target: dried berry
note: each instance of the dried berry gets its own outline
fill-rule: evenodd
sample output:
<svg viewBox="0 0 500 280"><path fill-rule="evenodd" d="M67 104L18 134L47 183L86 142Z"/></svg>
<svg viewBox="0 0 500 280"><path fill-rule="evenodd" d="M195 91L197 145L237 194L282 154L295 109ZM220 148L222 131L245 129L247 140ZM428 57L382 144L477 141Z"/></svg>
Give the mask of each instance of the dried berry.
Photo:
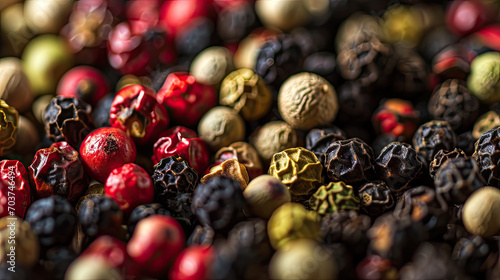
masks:
<svg viewBox="0 0 500 280"><path fill-rule="evenodd" d="M422 95L428 94L429 86L429 75L428 67L426 63L419 53L416 52L407 48L396 49L397 55L397 61L390 78L395 96L407 99L417 99Z"/></svg>
<svg viewBox="0 0 500 280"><path fill-rule="evenodd" d="M36 189L37 196L41 198L47 197L55 194L66 198L75 205L78 200L85 192L89 185L89 179L85 171L78 152L65 141L52 144L49 148L39 150L35 155L32 164L28 167L30 174L30 179Z"/></svg>
<svg viewBox="0 0 500 280"><path fill-rule="evenodd" d="M59 245L63 246L68 245L71 241L77 225L77 219L75 211L70 203L65 198L55 195L49 197L40 199L34 202L33 202L26 215L26 221L30 223L32 229L37 236L41 246L47 248Z"/></svg>
<svg viewBox="0 0 500 280"><path fill-rule="evenodd" d="M419 118L419 114L413 107L411 103L400 99L388 99L383 102L374 113L372 118L372 122L375 129L379 134L384 133L390 133L396 137L403 136L407 138L410 138L416 130Z"/></svg>
<svg viewBox="0 0 500 280"><path fill-rule="evenodd" d="M455 79L447 80L436 88L428 103L428 110L432 116L436 119L447 121L455 131L462 130L470 126L476 118L479 112L479 102L475 97L471 95L462 81Z"/></svg>
<svg viewBox="0 0 500 280"><path fill-rule="evenodd" d="M435 155L439 150L443 149L449 151L454 149L456 144L456 135L451 127L448 122L444 121L430 121L420 126L413 136L413 145L415 149L419 154L424 164L429 164L433 159Z"/></svg>
<svg viewBox="0 0 500 280"><path fill-rule="evenodd" d="M476 54L469 49L464 43L457 42L455 40L440 50L432 59L431 66L432 72L438 76L443 79L460 79L464 80L468 75L470 71L471 65L470 61L473 59ZM469 85L469 91L470 89L472 94L473 92Z"/></svg>
<svg viewBox="0 0 500 280"><path fill-rule="evenodd" d="M447 160L457 158L464 158L468 156L461 150L462 149L456 148L452 151L440 150L434 157L432 161L429 165L429 173L432 178L434 178L436 174L441 167Z"/></svg>
<svg viewBox="0 0 500 280"><path fill-rule="evenodd" d="M337 182L331 182L327 185L320 186L316 192L312 195L309 202L311 209L317 212L318 214L323 215L340 211L341 210L359 210L360 204L360 200L354 193L352 186L348 185L341 181Z"/></svg>
<svg viewBox="0 0 500 280"><path fill-rule="evenodd" d="M54 142L65 141L75 148L78 148L83 139L94 129L94 124L91 115L91 106L88 104L74 97L68 97L58 96L53 98L45 110L44 116L45 130L48 138Z"/></svg>
<svg viewBox="0 0 500 280"><path fill-rule="evenodd" d="M250 212L256 216L268 220L274 211L283 204L291 201L291 196L286 186L278 179L270 175L262 175L250 181L250 182L243 192L245 198L249 206Z"/></svg>
<svg viewBox="0 0 500 280"><path fill-rule="evenodd" d="M167 204L163 205L171 212L171 216L177 220L181 225L186 235L191 234L197 224L197 217L193 212L191 207L193 202L193 194L189 193L184 193L178 195L173 199L167 201Z"/></svg>
<svg viewBox="0 0 500 280"><path fill-rule="evenodd" d="M197 225L193 231L193 232L189 238L188 237L187 244L189 246L193 246L197 245L210 246L212 245L215 239L216 235L214 231L211 227L207 226L203 226Z"/></svg>
<svg viewBox="0 0 500 280"><path fill-rule="evenodd" d="M481 236L488 238L498 234L500 232L499 213L498 209L500 209L500 190L493 187L485 187L477 190L468 198L463 206L461 215L463 223L467 231L475 235Z"/></svg>
<svg viewBox="0 0 500 280"><path fill-rule="evenodd" d="M198 185L193 195L192 210L202 224L210 226L216 231L227 231L237 222L243 220L243 211L246 207L246 203L240 185L235 181L231 179L223 177L217 177L204 184Z"/></svg>
<svg viewBox="0 0 500 280"><path fill-rule="evenodd" d="M28 175L24 166L22 163L16 160L2 160L0 163L0 218L10 215L14 215L19 217L24 218L27 210L33 200L33 196L29 182Z"/></svg>
<svg viewBox="0 0 500 280"><path fill-rule="evenodd" d="M297 200L307 199L311 194L315 192L322 179L321 175L323 167L317 158L312 152L301 147L299 147L284 150L284 151L273 155L271 164L268 173L282 181L288 189L292 196L292 200L299 201Z"/></svg>
<svg viewBox="0 0 500 280"><path fill-rule="evenodd" d="M109 118L109 112L114 99L114 94L110 93L101 98L100 100L93 109L92 111L92 115L91 115L95 125L97 128L106 127L110 127Z"/></svg>
<svg viewBox="0 0 500 280"><path fill-rule="evenodd" d="M244 165L248 173L250 180L258 176L262 175L263 169L262 163L260 159L256 149L250 144L245 142L235 142L228 146L223 148L219 149L215 155L216 162L223 162L227 160L232 158L236 159L239 163Z"/></svg>
<svg viewBox="0 0 500 280"><path fill-rule="evenodd" d="M154 215L160 215L171 216L170 211L164 208L161 204L157 203L153 203L149 204L145 204L137 206L132 212L128 218L127 229L131 237L138 222L147 217Z"/></svg>
<svg viewBox="0 0 500 280"><path fill-rule="evenodd" d="M210 148L214 151L238 141L242 141L245 136L245 127L244 122L240 115L236 113L236 111L230 108L223 106L212 107L206 114L204 114L198 125L198 131L200 136L207 144Z"/></svg>
<svg viewBox="0 0 500 280"><path fill-rule="evenodd" d="M193 245L183 250L177 257L170 270L168 275L169 279L177 279L181 280L188 279L207 279L209 272L210 268L212 265L216 255L215 249L211 247L202 245L201 246ZM189 269L185 269L186 267L190 267Z"/></svg>
<svg viewBox="0 0 500 280"><path fill-rule="evenodd" d="M496 128L489 130L482 134L478 140L475 145L475 151L473 156L477 163L480 171L488 186L500 187L500 167L499 163L500 157L500 127L496 127Z"/></svg>
<svg viewBox="0 0 500 280"><path fill-rule="evenodd" d="M254 257L258 262L267 261L271 256L272 252L267 233L267 226L266 221L258 218L253 218L236 224L228 234L228 242L242 251L247 251L243 253L249 257Z"/></svg>
<svg viewBox="0 0 500 280"><path fill-rule="evenodd" d="M498 112L494 111L488 111L488 112L480 116L475 122L472 133L474 138L479 139L483 133L484 133L489 130L493 129L499 126L500 126L500 116Z"/></svg>
<svg viewBox="0 0 500 280"><path fill-rule="evenodd" d="M337 88L337 93L339 105L339 112L336 121L337 121L343 124L352 124L353 121L358 124L366 122L370 120L373 111L379 103L373 93L373 88L361 86L363 85L355 79L354 81L346 81Z"/></svg>
<svg viewBox="0 0 500 280"><path fill-rule="evenodd" d="M16 142L17 129L19 116L17 110L13 107L9 106L4 100L0 99L0 156L3 156L9 153L10 148L12 148Z"/></svg>
<svg viewBox="0 0 500 280"><path fill-rule="evenodd" d="M392 209L395 204L395 200L391 191L384 181L372 181L362 185L358 190L358 196L360 200L360 207L363 212L368 215L372 217L376 217Z"/></svg>
<svg viewBox="0 0 500 280"><path fill-rule="evenodd" d="M348 184L352 184L361 183L370 179L373 175L372 164L374 160L372 149L365 142L358 138L351 138L351 139L335 141L330 145L326 151L325 167L329 178L334 181L342 181Z"/></svg>
<svg viewBox="0 0 500 280"><path fill-rule="evenodd" d="M283 121L272 121L255 130L250 137L250 142L256 149L265 164L270 162L274 154L278 153L286 149L297 147L301 141L297 132L293 128Z"/></svg>
<svg viewBox="0 0 500 280"><path fill-rule="evenodd" d="M408 188L411 182L418 174L422 168L422 163L419 161L417 152L409 144L397 142L392 142L384 148L380 154L376 159L374 163L374 169L379 179L380 179L386 182L388 187L394 192L398 192L403 191Z"/></svg>
<svg viewBox="0 0 500 280"><path fill-rule="evenodd" d="M198 181L198 172L194 169L190 167L187 161L179 157L169 156L171 157L164 158L155 166L155 170L152 177L155 190L155 201L166 205L168 200L173 199L178 195L186 193L192 193Z"/></svg>
<svg viewBox="0 0 500 280"><path fill-rule="evenodd" d="M488 240L486 240L479 236L469 236L471 237L461 239L456 243L451 256L458 266L463 268L467 274L479 276L487 270L493 266L494 262L490 261L492 259L497 259L499 254L497 244Z"/></svg>
<svg viewBox="0 0 500 280"><path fill-rule="evenodd" d="M58 96L71 97L78 99L90 104L94 107L104 96L110 92L110 86L103 74L95 68L87 66L77 66L68 71L61 79L58 84L57 93Z"/></svg>
<svg viewBox="0 0 500 280"><path fill-rule="evenodd" d="M208 173L203 176L200 180L201 183L205 183L214 178L222 176L232 179L238 182L243 191L246 188L249 182L249 176L247 171L244 165L240 163L235 159L229 159L216 165L209 169Z"/></svg>
<svg viewBox="0 0 500 280"><path fill-rule="evenodd" d="M117 237L121 237L121 225L123 221L123 214L118 204L113 200L105 196L99 196L95 197L92 197L83 201L78 211L78 216L82 231L88 238L93 239L100 235L109 235Z"/></svg>

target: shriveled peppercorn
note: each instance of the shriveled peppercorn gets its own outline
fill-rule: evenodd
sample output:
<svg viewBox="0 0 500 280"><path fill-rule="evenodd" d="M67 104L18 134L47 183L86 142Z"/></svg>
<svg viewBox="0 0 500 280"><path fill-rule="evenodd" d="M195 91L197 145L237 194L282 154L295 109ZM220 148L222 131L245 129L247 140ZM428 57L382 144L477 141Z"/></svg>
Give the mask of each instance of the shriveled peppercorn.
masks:
<svg viewBox="0 0 500 280"><path fill-rule="evenodd" d="M249 182L249 176L245 166L235 159L229 159L216 165L209 169L208 173L200 179L200 183L205 183L213 178L223 176L234 180L238 182L243 191L246 188Z"/></svg>
<svg viewBox="0 0 500 280"><path fill-rule="evenodd" d="M45 273L49 279L60 280L65 279L65 274L70 264L79 256L73 249L61 246L57 246L49 249L41 262Z"/></svg>
<svg viewBox="0 0 500 280"><path fill-rule="evenodd" d="M460 158L468 156L459 148L456 148L452 151L440 150L434 157L434 158L431 163L430 161L429 168L429 174L433 179L440 168L447 160L455 158Z"/></svg>
<svg viewBox="0 0 500 280"><path fill-rule="evenodd" d="M155 167L154 173L152 177L155 189L155 201L160 203L167 204L167 200L172 199L179 194L188 193L192 193L198 181L198 173L195 169L191 168L187 161L180 157L171 156L166 158L161 159L159 163Z"/></svg>
<svg viewBox="0 0 500 280"><path fill-rule="evenodd" d="M10 152L10 148L12 148L16 142L17 129L18 123L19 115L17 111L14 107L8 105L4 100L0 99L0 156L4 156Z"/></svg>
<svg viewBox="0 0 500 280"><path fill-rule="evenodd" d="M311 209L317 212L318 214L323 215L340 211L341 210L359 210L360 204L360 200L354 193L353 187L344 183L345 182L339 181L341 182L330 182L329 184L321 186L319 188L311 197L309 202Z"/></svg>
<svg viewBox="0 0 500 280"><path fill-rule="evenodd" d="M216 235L214 231L211 227L207 226L205 226L197 225L190 236L187 241L187 245L189 246L198 245L211 246L213 243L215 239Z"/></svg>
<svg viewBox="0 0 500 280"><path fill-rule="evenodd" d="M342 140L346 140L346 133L338 127L332 125L327 127L317 128L311 129L306 136L306 148L314 153L318 158L322 164L324 163L325 153L328 147L333 141Z"/></svg>
<svg viewBox="0 0 500 280"><path fill-rule="evenodd" d="M413 145L415 149L420 155L422 159L424 164L428 164L432 161L434 156L438 151L442 149L447 150L454 150L456 143L456 136L454 132L449 123L445 121L441 121L433 120L422 125L418 128L413 137Z"/></svg>
<svg viewBox="0 0 500 280"><path fill-rule="evenodd" d="M479 236L471 236L469 237L460 239L456 244L451 255L453 260L461 267L464 269L467 274L474 276L479 277L495 264L490 259L497 259L499 254L497 244L490 240L486 240Z"/></svg>
<svg viewBox="0 0 500 280"><path fill-rule="evenodd" d="M500 126L500 114L497 112L493 110L494 111L489 111L477 118L473 127L472 134L475 139L479 139L483 133L484 133L489 130L493 129L499 126Z"/></svg>
<svg viewBox="0 0 500 280"><path fill-rule="evenodd" d="M473 155L474 158L478 164L481 173L483 177L486 181L487 185L496 187L500 187L500 165L499 161L500 151L500 127L496 127L483 133L476 143L475 146L475 151Z"/></svg>
<svg viewBox="0 0 500 280"><path fill-rule="evenodd" d="M390 189L384 181L372 181L362 185L358 190L358 196L360 200L360 208L362 212L372 217L376 217L392 209L395 204L395 200L392 193Z"/></svg>
<svg viewBox="0 0 500 280"><path fill-rule="evenodd" d="M228 234L228 241L234 246L243 251L248 255L253 255L253 257L258 259L259 262L268 260L271 256L271 248L267 233L266 221L258 218L252 218L236 224Z"/></svg>
<svg viewBox="0 0 500 280"><path fill-rule="evenodd" d="M257 151L251 144L244 142L235 142L228 146L223 148L219 149L215 155L216 162L223 162L227 160L232 158L237 159L239 163L244 165L248 173L250 180L262 174L263 170L263 166Z"/></svg>
<svg viewBox="0 0 500 280"><path fill-rule="evenodd" d="M150 204L146 204L140 205L135 208L130 215L128 219L127 228L131 237L138 222L143 219L152 215L160 215L171 216L170 211L164 208L161 204L157 203Z"/></svg>
<svg viewBox="0 0 500 280"><path fill-rule="evenodd" d="M95 196L97 197L92 197L82 202L78 212L78 216L81 227L84 234L91 239L91 240L100 235L109 235L117 237L121 237L121 226L123 219L123 214L118 204L113 200L105 196Z"/></svg>
<svg viewBox="0 0 500 280"><path fill-rule="evenodd" d="M365 142L358 138L353 138L351 139L335 141L330 145L326 151L325 166L327 170L327 174L330 179L336 181L343 181L347 184L352 184L361 183L370 179L373 175L373 150Z"/></svg>

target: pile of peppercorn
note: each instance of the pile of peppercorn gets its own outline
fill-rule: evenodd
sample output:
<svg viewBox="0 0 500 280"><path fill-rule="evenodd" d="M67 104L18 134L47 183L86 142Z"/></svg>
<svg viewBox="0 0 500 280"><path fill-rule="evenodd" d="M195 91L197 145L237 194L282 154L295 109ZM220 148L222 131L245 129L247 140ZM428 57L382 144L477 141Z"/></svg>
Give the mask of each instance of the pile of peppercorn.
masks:
<svg viewBox="0 0 500 280"><path fill-rule="evenodd" d="M0 279L176 279L500 279L500 0L415 1L361 0L1 0L0 13Z"/></svg>

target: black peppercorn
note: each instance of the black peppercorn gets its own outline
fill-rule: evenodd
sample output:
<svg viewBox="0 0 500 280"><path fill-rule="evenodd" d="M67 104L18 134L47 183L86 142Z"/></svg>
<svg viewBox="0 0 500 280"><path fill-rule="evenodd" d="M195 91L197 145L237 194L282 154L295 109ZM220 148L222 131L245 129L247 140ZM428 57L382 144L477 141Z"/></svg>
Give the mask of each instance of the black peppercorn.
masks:
<svg viewBox="0 0 500 280"><path fill-rule="evenodd" d="M449 159L463 157L461 158L466 157L466 154L461 150L462 149L456 148L452 151L440 150L434 157L432 161L429 165L429 173L432 178L434 178L437 172L442 165Z"/></svg>
<svg viewBox="0 0 500 280"><path fill-rule="evenodd" d="M447 150L454 150L456 143L456 136L454 132L449 123L445 121L441 121L433 120L422 125L418 128L413 137L413 145L416 151L419 153L424 164L428 165L433 159L435 155L438 151L442 149Z"/></svg>
<svg viewBox="0 0 500 280"><path fill-rule="evenodd" d="M486 181L487 185L496 187L500 187L500 127L496 127L496 128L489 130L482 134L478 140L475 145L475 151L473 155L474 158L477 162L480 170L483 177Z"/></svg>
<svg viewBox="0 0 500 280"><path fill-rule="evenodd" d="M92 113L92 118L96 127L96 128L105 127L109 127L110 125L109 121L110 113L111 106L115 96L114 94L110 93L100 99L96 106L93 108Z"/></svg>
<svg viewBox="0 0 500 280"><path fill-rule="evenodd" d="M229 230L235 223L242 220L244 216L243 211L246 207L246 203L240 185L234 180L224 177L217 177L206 182L208 183L198 185L194 192L192 203L192 211L197 217L201 224L211 226L216 232Z"/></svg>
<svg viewBox="0 0 500 280"><path fill-rule="evenodd" d="M327 174L330 179L334 181L342 181L348 184L352 184L361 183L370 179L373 175L372 163L374 159L372 149L365 142L358 138L350 138L352 139L333 141L325 153L325 166L327 170Z"/></svg>
<svg viewBox="0 0 500 280"><path fill-rule="evenodd" d="M337 93L339 106L339 112L336 120L340 123L345 123L350 125L354 122L358 123L362 123L370 120L372 112L376 107L378 102L372 93L372 89L369 87L364 87L357 81L346 81L337 89Z"/></svg>
<svg viewBox="0 0 500 280"><path fill-rule="evenodd" d="M77 225L77 217L72 205L64 198L59 196L54 195L49 197L40 199L32 203L26 214L26 221L30 223L32 229L38 237L41 246L46 248L58 245L64 246L69 244L71 241Z"/></svg>
<svg viewBox="0 0 500 280"><path fill-rule="evenodd" d="M325 152L330 144L334 141L341 140L346 140L346 133L339 128L335 126L331 125L331 126L320 128L315 128L309 131L309 132L306 136L306 148L314 153L323 165L325 157Z"/></svg>
<svg viewBox="0 0 500 280"><path fill-rule="evenodd" d="M304 59L303 68L304 72L309 72L317 74L327 79L331 84L336 84L340 81L340 77L337 70L336 56L332 53L328 52L316 52L309 55Z"/></svg>
<svg viewBox="0 0 500 280"><path fill-rule="evenodd" d="M88 104L76 98L71 98L60 96L58 96L53 98L45 110L44 116L45 130L48 138L55 142L64 141L68 142L72 146L77 149L83 140L94 128L94 124L91 115L91 106Z"/></svg>
<svg viewBox="0 0 500 280"><path fill-rule="evenodd" d="M216 237L214 230L210 227L209 226L205 226L197 225L190 236L187 241L187 245L189 246L194 245L200 245L211 246L213 243Z"/></svg>
<svg viewBox="0 0 500 280"><path fill-rule="evenodd" d="M474 121L476 119L479 112L479 102L477 98L470 94L463 81L455 79L446 80L446 81L437 87L431 97L428 103L428 110L435 119L446 120L455 131L462 131L468 128Z"/></svg>
<svg viewBox="0 0 500 280"><path fill-rule="evenodd" d="M462 150L467 155L472 155L474 152L474 145L476 140L473 135L473 131L467 131L458 135L457 136L457 140L456 147Z"/></svg>
<svg viewBox="0 0 500 280"><path fill-rule="evenodd" d="M490 240L486 240L479 236L469 236L471 237L459 239L455 246L452 253L452 258L459 266L463 268L467 274L481 278L487 270L493 266L495 262L491 259L498 259L498 248L496 244Z"/></svg>
<svg viewBox="0 0 500 280"><path fill-rule="evenodd" d="M417 52L409 50L405 48L397 49L397 60L392 74L391 75L391 81L393 90L396 97L401 98L414 100L427 92L429 85L429 79L427 66L424 60Z"/></svg>
<svg viewBox="0 0 500 280"><path fill-rule="evenodd" d="M138 222L143 219L153 215L160 215L171 216L170 211L164 208L161 204L157 203L151 203L153 204L148 204L137 206L132 212L129 217L127 227L130 237L132 235Z"/></svg>
<svg viewBox="0 0 500 280"><path fill-rule="evenodd" d="M166 158L161 159L159 163L155 167L154 173L152 177L155 189L155 201L164 204L168 204L168 200L174 199L177 195L181 194L192 193L198 181L198 173L195 169L191 168L188 162L180 157L171 156Z"/></svg>
<svg viewBox="0 0 500 280"><path fill-rule="evenodd" d="M246 254L253 254L254 258L258 258L261 261L268 261L271 256L272 251L269 241L267 233L266 221L258 218L253 218L236 224L228 234L228 242L239 249L247 251Z"/></svg>
<svg viewBox="0 0 500 280"><path fill-rule="evenodd" d="M361 211L368 215L372 217L377 217L386 212L394 208L395 202L393 195L391 191L384 181L373 181L362 185L358 190L358 196L360 199L360 205Z"/></svg>
<svg viewBox="0 0 500 280"><path fill-rule="evenodd" d="M405 136L401 135L396 137L391 133L382 133L384 134L379 134L373 141L372 145L371 146L374 152L374 155L377 157L385 147L389 144L393 142L407 142L407 138Z"/></svg>
<svg viewBox="0 0 500 280"><path fill-rule="evenodd" d="M44 273L47 277L47 279L61 280L65 279L65 274L67 270L70 265L79 255L72 249L65 247L55 247L48 250L44 258L40 262L44 270Z"/></svg>
<svg viewBox="0 0 500 280"><path fill-rule="evenodd" d="M228 42L235 42L239 41L251 31L251 28L257 23L254 7L248 2L242 2L235 5L229 5L217 13L217 32L220 38Z"/></svg>
<svg viewBox="0 0 500 280"><path fill-rule="evenodd" d="M463 204L472 192L479 188L484 187L486 183L480 172L479 167L473 158L460 157L460 158L449 159L439 168L434 178L434 184L437 192L441 194L446 201L450 204Z"/></svg>
<svg viewBox="0 0 500 280"><path fill-rule="evenodd" d="M193 194L189 193L185 193L178 195L172 199L168 200L167 204L164 204L165 208L171 212L171 216L179 222L183 228L185 235L190 235L194 229L197 223L197 219L191 208L193 199Z"/></svg>
<svg viewBox="0 0 500 280"><path fill-rule="evenodd" d="M118 204L112 199L105 196L95 196L84 200L80 206L78 213L78 216L82 231L88 237L92 239L100 235L110 235L119 238L121 234L121 226L123 219L123 214Z"/></svg>
<svg viewBox="0 0 500 280"><path fill-rule="evenodd" d="M417 176L422 167L422 163L419 161L417 153L409 144L397 142L392 142L384 148L380 154L376 159L374 163L374 169L378 178L386 182L388 187L394 192L400 192L406 190L409 186L410 182Z"/></svg>
<svg viewBox="0 0 500 280"><path fill-rule="evenodd" d="M184 54L189 57L192 57L201 52L201 51L214 44L215 36L215 23L210 19L203 17L199 17L185 28L183 32L178 34L175 39L176 44L176 48L179 54ZM158 38L164 38L165 35L158 32L149 40L153 41Z"/></svg>

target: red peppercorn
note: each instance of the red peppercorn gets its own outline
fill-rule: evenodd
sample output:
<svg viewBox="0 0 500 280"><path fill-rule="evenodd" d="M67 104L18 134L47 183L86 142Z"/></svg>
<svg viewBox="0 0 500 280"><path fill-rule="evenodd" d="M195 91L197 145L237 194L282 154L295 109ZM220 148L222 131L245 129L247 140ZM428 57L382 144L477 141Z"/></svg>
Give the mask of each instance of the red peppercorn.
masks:
<svg viewBox="0 0 500 280"><path fill-rule="evenodd" d="M99 258L103 261L109 264L110 267L118 269L125 272L126 277L128 280L128 276L137 276L139 268L128 255L126 249L126 244L123 242L111 236L104 235L99 237L91 243L87 249L82 252L81 256L90 256L94 258Z"/></svg>
<svg viewBox="0 0 500 280"><path fill-rule="evenodd" d="M152 277L165 277L170 264L182 250L185 242L185 237L181 225L172 217L161 215L153 215L140 221L137 225L132 237L127 245L127 252L140 268L143 274Z"/></svg>
<svg viewBox="0 0 500 280"><path fill-rule="evenodd" d="M154 145L152 158L153 164L157 164L162 158L178 155L187 160L191 167L195 169L200 174L204 174L205 171L209 163L210 154L209 149L203 139L197 136L196 132L181 126L176 126L163 133L164 137L160 137Z"/></svg>
<svg viewBox="0 0 500 280"><path fill-rule="evenodd" d="M165 108L155 100L155 92L151 89L145 86L135 84L126 87L120 90L115 97L111 106L110 113L110 125L124 131L131 136L134 141L139 144L146 144L151 143L157 140L161 131L165 130L168 126L169 122L169 117Z"/></svg>
<svg viewBox="0 0 500 280"><path fill-rule="evenodd" d="M85 192L89 184L89 178L85 171L78 152L66 142L64 141L54 143L48 148L38 150L35 155L32 164L28 167L29 171L30 179L36 189L36 193L39 198L44 198L53 195L58 195L67 198L69 202L75 204L78 200Z"/></svg>
<svg viewBox="0 0 500 280"><path fill-rule="evenodd" d="M30 186L28 182L28 174L23 164L16 160L2 160L0 163L0 218L10 215L14 215L23 218L25 217L26 211L32 201L32 196Z"/></svg>
<svg viewBox="0 0 500 280"><path fill-rule="evenodd" d="M494 6L483 1L471 0L456 0L451 3L446 13L446 20L448 28L457 34L464 35L474 31L488 23L494 20L497 14L497 8Z"/></svg>
<svg viewBox="0 0 500 280"><path fill-rule="evenodd" d="M80 147L80 153L83 164L88 174L94 179L102 183L104 183L113 169L120 167L127 163L134 162L136 157L136 148L134 143L130 137L123 131L116 128L105 127L96 130L89 134L83 141Z"/></svg>
<svg viewBox="0 0 500 280"><path fill-rule="evenodd" d="M184 1L165 1L160 9L160 15L159 17L160 21L159 26L176 37L185 30L189 29L190 25L195 19L205 17L212 17L214 13L212 5L212 0L186 0Z"/></svg>
<svg viewBox="0 0 500 280"><path fill-rule="evenodd" d="M400 136L404 136L408 138L411 138L417 127L419 118L418 114L414 109L410 102L398 99L389 99L384 102L381 105L374 114L372 120L374 128L379 134L390 133L396 137Z"/></svg>
<svg viewBox="0 0 500 280"><path fill-rule="evenodd" d="M133 163L128 163L115 169L110 173L106 181L104 189L106 195L110 197L117 202L123 212L127 216L138 206L144 204L152 203L154 196L154 189L152 180L148 173L141 167Z"/></svg>
<svg viewBox="0 0 500 280"><path fill-rule="evenodd" d="M200 280L207 279L208 274L211 266L214 260L216 252L212 247L201 245L195 245L187 248L182 251L176 259L169 273L169 279L186 280Z"/></svg>
<svg viewBox="0 0 500 280"><path fill-rule="evenodd" d="M61 79L59 82L57 90L57 94L66 97L74 97L82 100L94 106L98 103L100 99L110 91L110 87L108 82L101 72L92 67L86 66L78 66L68 71Z"/></svg>
<svg viewBox="0 0 500 280"><path fill-rule="evenodd" d="M159 9L161 4L159 0L133 0L127 2L125 13L131 28L132 33L136 35L142 35L148 31L148 30L156 27L158 23L159 19Z"/></svg>
<svg viewBox="0 0 500 280"><path fill-rule="evenodd" d="M202 84L196 81L195 77L183 72L177 72L168 75L162 87L158 92L156 98L159 103L164 105L171 113L172 120L179 124L190 127L195 126L206 112L217 104L217 96L213 87L211 86Z"/></svg>

